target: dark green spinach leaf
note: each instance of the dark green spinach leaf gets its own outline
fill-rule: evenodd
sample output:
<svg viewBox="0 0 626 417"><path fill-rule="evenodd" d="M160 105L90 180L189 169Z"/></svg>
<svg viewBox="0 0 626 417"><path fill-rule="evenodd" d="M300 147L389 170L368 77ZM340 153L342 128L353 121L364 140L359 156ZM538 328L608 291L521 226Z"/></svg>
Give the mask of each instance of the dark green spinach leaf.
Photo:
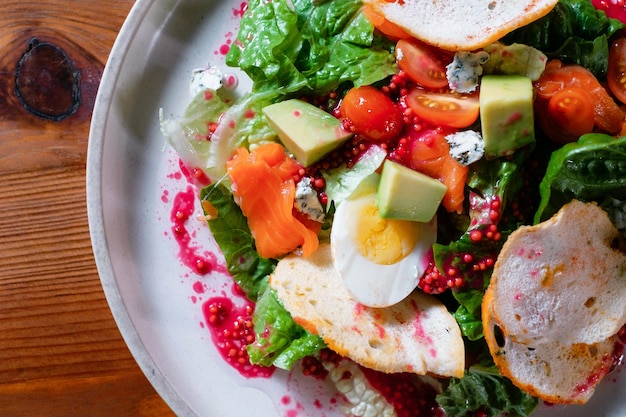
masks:
<svg viewBox="0 0 626 417"><path fill-rule="evenodd" d="M512 32L503 38L503 42L508 43L518 42L532 46L540 50L550 58L555 58L570 63L575 63L583 66L590 70L597 78L604 79L606 75L608 58L609 40L613 34L625 26L616 19L607 18L605 12L596 10L589 0L560 0L550 13L534 22Z"/></svg>
<svg viewBox="0 0 626 417"><path fill-rule="evenodd" d="M554 214L564 205L574 199L586 202L595 201L602 203L609 195L619 200L626 200L626 137L618 139L604 134L588 134L582 136L577 142L567 144L553 152L549 161L547 171L540 185L541 200L534 221L538 223L549 218Z"/></svg>

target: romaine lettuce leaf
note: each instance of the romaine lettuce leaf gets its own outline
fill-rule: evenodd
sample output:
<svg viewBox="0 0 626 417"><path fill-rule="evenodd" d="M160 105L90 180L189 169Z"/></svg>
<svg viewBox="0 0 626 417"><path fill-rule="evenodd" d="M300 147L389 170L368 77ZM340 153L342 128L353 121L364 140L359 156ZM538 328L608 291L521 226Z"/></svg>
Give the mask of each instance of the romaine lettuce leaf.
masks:
<svg viewBox="0 0 626 417"><path fill-rule="evenodd" d="M201 189L201 201L210 203L218 212L217 217L207 221L210 229L226 260L228 271L247 297L256 303L253 319L256 336L255 342L247 347L252 363L267 366L276 366L283 369L289 369L297 360L317 352L325 346L321 338L308 332L296 323L269 286L269 274L273 271L277 260L260 257L254 247L254 242L245 217L233 199L232 194L222 184L214 184Z"/></svg>
<svg viewBox="0 0 626 417"><path fill-rule="evenodd" d="M253 91L277 91L284 95L306 92L322 94L335 90L344 82L350 82L356 85L372 84L396 72L395 60L393 56L393 43L375 33L372 25L361 13L362 4L360 0L335 0L322 2L307 0L277 1L251 0L248 5L248 10L243 16L237 38L226 57L226 63L231 66L238 67L248 74L254 83Z"/></svg>
<svg viewBox="0 0 626 417"><path fill-rule="evenodd" d="M626 136L618 139L608 135L592 133L582 136L577 142L567 144L552 153L548 165L547 172L540 184L541 201L534 218L535 223L548 219L564 205L574 199L586 202L595 201L602 203L609 196L619 200L626 200Z"/></svg>
<svg viewBox="0 0 626 417"><path fill-rule="evenodd" d="M516 30L503 38L504 43L518 42L532 46L540 50L550 58L558 58L565 62L577 63L587 68L597 77L601 79L605 77L607 68L609 46L607 41L615 32L624 27L622 23L615 19L607 18L603 11L596 10L589 0L560 0L551 12L542 18L530 24Z"/></svg>
<svg viewBox="0 0 626 417"><path fill-rule="evenodd" d="M209 123L216 123L223 113L227 111L229 107L216 90L205 90L195 95L188 105L180 118L165 118L162 108L159 115L161 131L163 135L187 166L202 169L208 156L211 143L209 139Z"/></svg>
<svg viewBox="0 0 626 417"><path fill-rule="evenodd" d="M327 171L324 174L326 185L325 191L328 197L329 201L333 201L337 206L354 191L364 178L368 177L378 169L382 165L388 153L380 146L373 145L366 151L352 167L348 168L344 165Z"/></svg>
<svg viewBox="0 0 626 417"><path fill-rule="evenodd" d="M226 260L228 270L234 280L241 288L247 297L252 301L256 301L267 283L269 275L274 269L277 260L263 258L259 256L254 247L254 240L252 236L245 217L238 205L234 202L232 194L223 185L216 183L201 189L200 196L202 202L209 202L217 211L219 216L207 222L214 238Z"/></svg>
<svg viewBox="0 0 626 417"><path fill-rule="evenodd" d="M255 342L247 347L251 363L266 366L275 366L279 368L289 370L297 360L313 354L326 347L321 337L311 334L294 322L291 316L282 304L273 290L268 285L258 298L255 308L253 319L256 336Z"/></svg>
<svg viewBox="0 0 626 417"><path fill-rule="evenodd" d="M259 145L264 143L278 140L276 133L272 130L262 112L263 107L273 102L277 96L275 91L257 93L249 93L240 98L223 114L215 131L211 137L210 146L207 150L206 157L201 166L213 182L226 177L226 163L237 147L244 146L248 148L252 145Z"/></svg>

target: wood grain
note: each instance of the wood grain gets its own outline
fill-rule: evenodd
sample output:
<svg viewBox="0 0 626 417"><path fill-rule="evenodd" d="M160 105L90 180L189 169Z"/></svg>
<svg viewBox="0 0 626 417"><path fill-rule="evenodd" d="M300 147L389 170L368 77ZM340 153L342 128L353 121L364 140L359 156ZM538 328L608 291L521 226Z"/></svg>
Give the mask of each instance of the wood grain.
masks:
<svg viewBox="0 0 626 417"><path fill-rule="evenodd" d="M90 243L85 196L85 169L89 123L100 78L115 38L134 1L128 0L45 0L37 2L11 1L0 2L0 120L0 296L0 417L25 416L172 416L172 412L154 390L138 367L121 337L106 302L96 269ZM68 112L55 113L55 107L68 108L67 81L76 79L78 90L76 106ZM41 54L31 53L37 45L51 46Z"/></svg>

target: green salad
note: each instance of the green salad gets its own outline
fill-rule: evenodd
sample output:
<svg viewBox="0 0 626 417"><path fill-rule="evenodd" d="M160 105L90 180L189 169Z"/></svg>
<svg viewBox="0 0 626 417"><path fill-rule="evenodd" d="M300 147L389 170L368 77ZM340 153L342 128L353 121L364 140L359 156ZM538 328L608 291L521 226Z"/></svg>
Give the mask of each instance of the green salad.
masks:
<svg viewBox="0 0 626 417"><path fill-rule="evenodd" d="M226 57L226 64L243 72L253 81L251 90L235 100L222 88L200 90L179 119L161 119L162 131L186 165L202 169L212 182L199 193L204 206L217 210L207 223L221 250L233 279L255 305L254 318L255 340L247 349L252 363L289 370L301 359L318 355L327 348L323 339L295 323L267 282L280 257L261 257L254 235L242 210L240 198L233 195L233 182L226 165L238 147L251 151L267 143L282 143L279 136L262 109L293 98L310 103L336 117L353 136L332 152L309 166L301 166L300 178L320 179L319 188L312 185L324 214L315 231L320 241L329 239L335 211L364 180L378 171L385 158L409 166L404 151L427 130L445 136L462 131L481 131L481 119L475 119L462 128L420 119L418 130L413 113L408 124L406 118L415 81L399 75L397 41L380 33L365 16L361 0L302 0L278 1L250 0L236 39ZM459 324L469 357L473 356L462 378L442 378L436 402L446 416L529 416L537 408L539 400L523 392L499 372L484 345L480 306L497 256L507 237L522 225L536 224L549 218L571 199L598 202L622 232L626 202L626 139L619 130L610 132L598 127L597 119L591 130L564 144L562 139L552 140L540 123L535 123L534 139L494 157L479 156L462 166L465 174L461 189L464 201L453 210L437 207L437 238L432 247L432 258L424 275L435 274L439 282L446 282L446 271L453 267L462 280L447 288L427 287L423 278L417 290L428 292L443 302ZM548 15L507 35L497 46L486 49L491 61L476 78L488 75L528 76L529 71L539 72L531 82L536 83L551 61L581 65L605 85L611 42L625 26L595 9L589 0L561 0ZM339 110L343 99L352 89L368 85L386 93L401 110L404 131L390 139L373 138L348 122ZM451 63L451 53L434 50L434 56ZM420 93L439 94L441 89L418 88ZM478 101L476 92L460 94ZM486 237L491 230L491 238L476 239L477 232ZM337 157L350 150L353 156ZM414 129L402 142L407 129ZM466 262L468 253L474 261Z"/></svg>

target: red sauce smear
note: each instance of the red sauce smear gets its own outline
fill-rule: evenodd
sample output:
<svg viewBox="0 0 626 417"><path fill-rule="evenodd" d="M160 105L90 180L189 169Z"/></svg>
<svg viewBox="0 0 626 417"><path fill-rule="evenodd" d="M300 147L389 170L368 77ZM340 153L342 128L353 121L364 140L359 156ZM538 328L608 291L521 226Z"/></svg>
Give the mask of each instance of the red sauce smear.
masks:
<svg viewBox="0 0 626 417"><path fill-rule="evenodd" d="M217 296L209 299L202 306L203 314L213 341L223 359L243 376L247 378L269 378L275 371L275 367L266 367L251 364L246 347L255 340L252 318L254 307L253 303L242 297L243 305L237 306L229 297Z"/></svg>

